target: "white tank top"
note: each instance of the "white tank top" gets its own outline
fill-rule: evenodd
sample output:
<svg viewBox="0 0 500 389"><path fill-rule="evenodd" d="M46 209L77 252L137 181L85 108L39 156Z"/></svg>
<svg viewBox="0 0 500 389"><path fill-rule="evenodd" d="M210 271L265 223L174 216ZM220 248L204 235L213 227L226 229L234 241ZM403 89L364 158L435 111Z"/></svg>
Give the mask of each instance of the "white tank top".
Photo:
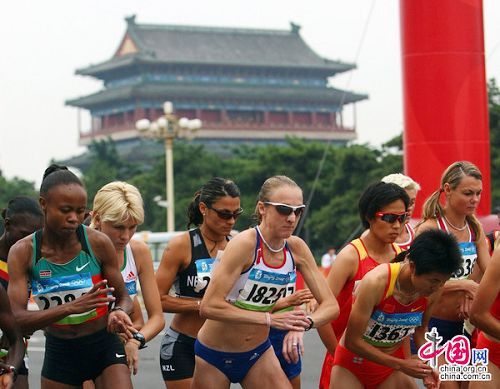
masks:
<svg viewBox="0 0 500 389"><path fill-rule="evenodd" d="M256 311L271 311L279 298L282 298L294 293L296 275L295 264L287 243L283 250L283 262L279 267L274 267L267 265L263 256L262 241L259 233L257 229L256 234L256 247L253 262L249 269L240 274L239 278L226 298L231 303L241 308Z"/></svg>
<svg viewBox="0 0 500 389"><path fill-rule="evenodd" d="M121 270L121 274L123 279L125 283L126 288L132 300L137 294L137 282L138 274L132 250L130 244L127 244L124 254L124 263Z"/></svg>

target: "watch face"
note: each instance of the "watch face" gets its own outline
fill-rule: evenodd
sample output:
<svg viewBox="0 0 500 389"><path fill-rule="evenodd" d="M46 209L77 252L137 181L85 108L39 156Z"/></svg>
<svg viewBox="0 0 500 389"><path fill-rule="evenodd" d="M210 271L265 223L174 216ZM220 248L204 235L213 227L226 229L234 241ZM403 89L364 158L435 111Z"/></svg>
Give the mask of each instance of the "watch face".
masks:
<svg viewBox="0 0 500 389"><path fill-rule="evenodd" d="M140 342L141 346L144 346L146 342L145 343L145 338L141 333L137 332L138 333L133 334L133 338Z"/></svg>

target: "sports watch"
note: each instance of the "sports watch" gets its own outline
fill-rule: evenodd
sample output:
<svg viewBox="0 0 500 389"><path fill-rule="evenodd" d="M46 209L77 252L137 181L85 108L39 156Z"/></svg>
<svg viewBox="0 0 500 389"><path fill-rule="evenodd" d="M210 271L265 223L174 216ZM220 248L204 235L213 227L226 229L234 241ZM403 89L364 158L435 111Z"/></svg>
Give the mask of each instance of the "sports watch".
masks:
<svg viewBox="0 0 500 389"><path fill-rule="evenodd" d="M146 344L146 340L144 336L144 335L139 332L137 332L133 334L133 339L137 340L140 344L139 350L147 347Z"/></svg>

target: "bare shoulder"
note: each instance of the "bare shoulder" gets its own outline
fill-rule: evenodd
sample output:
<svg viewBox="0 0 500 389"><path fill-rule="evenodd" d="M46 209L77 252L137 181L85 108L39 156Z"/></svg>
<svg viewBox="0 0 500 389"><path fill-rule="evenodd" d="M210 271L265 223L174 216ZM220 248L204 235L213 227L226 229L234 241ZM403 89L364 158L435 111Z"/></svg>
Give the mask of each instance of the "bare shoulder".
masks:
<svg viewBox="0 0 500 389"><path fill-rule="evenodd" d="M167 247L165 250L169 250L172 252L185 252L190 248L191 244L190 236L189 231L185 231L185 232L175 236L168 242Z"/></svg>
<svg viewBox="0 0 500 389"><path fill-rule="evenodd" d="M256 231L253 227L243 231L239 233L230 240L227 245L225 251L231 250L235 250L237 248L242 251L253 250L255 249L256 241Z"/></svg>
<svg viewBox="0 0 500 389"><path fill-rule="evenodd" d="M15 263L21 263L23 264L30 263L32 258L34 249L33 244L33 234L31 234L19 240L13 245L9 251L8 259L9 265L13 265Z"/></svg>
<svg viewBox="0 0 500 389"><path fill-rule="evenodd" d="M150 253L149 246L144 242L140 240L135 239L131 239L129 243L133 253L139 255L143 255L149 253Z"/></svg>
<svg viewBox="0 0 500 389"><path fill-rule="evenodd" d="M438 227L437 222L437 220L433 218L426 220L419 224L415 227L415 231L416 235L418 235L425 231L426 231L439 228Z"/></svg>
<svg viewBox="0 0 500 389"><path fill-rule="evenodd" d="M388 278L389 268L386 264L382 264L377 266L366 274L363 278L361 282L365 285L365 288L372 288L375 290L385 289L387 282Z"/></svg>
<svg viewBox="0 0 500 389"><path fill-rule="evenodd" d="M107 246L107 245L112 244L111 241L107 235L101 232L91 228L86 227L85 226L87 235L89 242L91 245L93 250L98 250L102 249Z"/></svg>
<svg viewBox="0 0 500 389"><path fill-rule="evenodd" d="M357 250L353 245L349 244L348 244L339 252L334 263L334 264L345 265L355 265L357 266L359 259L359 254Z"/></svg>

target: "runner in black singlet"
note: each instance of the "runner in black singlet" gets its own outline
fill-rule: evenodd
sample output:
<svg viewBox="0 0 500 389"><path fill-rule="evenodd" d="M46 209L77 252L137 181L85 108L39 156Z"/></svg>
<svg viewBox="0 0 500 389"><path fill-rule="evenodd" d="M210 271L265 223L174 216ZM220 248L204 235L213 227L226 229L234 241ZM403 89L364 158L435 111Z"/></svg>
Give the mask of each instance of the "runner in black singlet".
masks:
<svg viewBox="0 0 500 389"><path fill-rule="evenodd" d="M192 225L197 227L173 238L164 251L156 277L162 301L163 311L176 313L162 341L160 352L160 366L165 384L169 389L190 389L195 364L194 345L198 332L205 321L199 315L200 302L210 281L211 271L215 260L225 248L236 220L243 211L240 206L240 192L234 181L216 177L208 181L197 191L188 207L188 228Z"/></svg>

